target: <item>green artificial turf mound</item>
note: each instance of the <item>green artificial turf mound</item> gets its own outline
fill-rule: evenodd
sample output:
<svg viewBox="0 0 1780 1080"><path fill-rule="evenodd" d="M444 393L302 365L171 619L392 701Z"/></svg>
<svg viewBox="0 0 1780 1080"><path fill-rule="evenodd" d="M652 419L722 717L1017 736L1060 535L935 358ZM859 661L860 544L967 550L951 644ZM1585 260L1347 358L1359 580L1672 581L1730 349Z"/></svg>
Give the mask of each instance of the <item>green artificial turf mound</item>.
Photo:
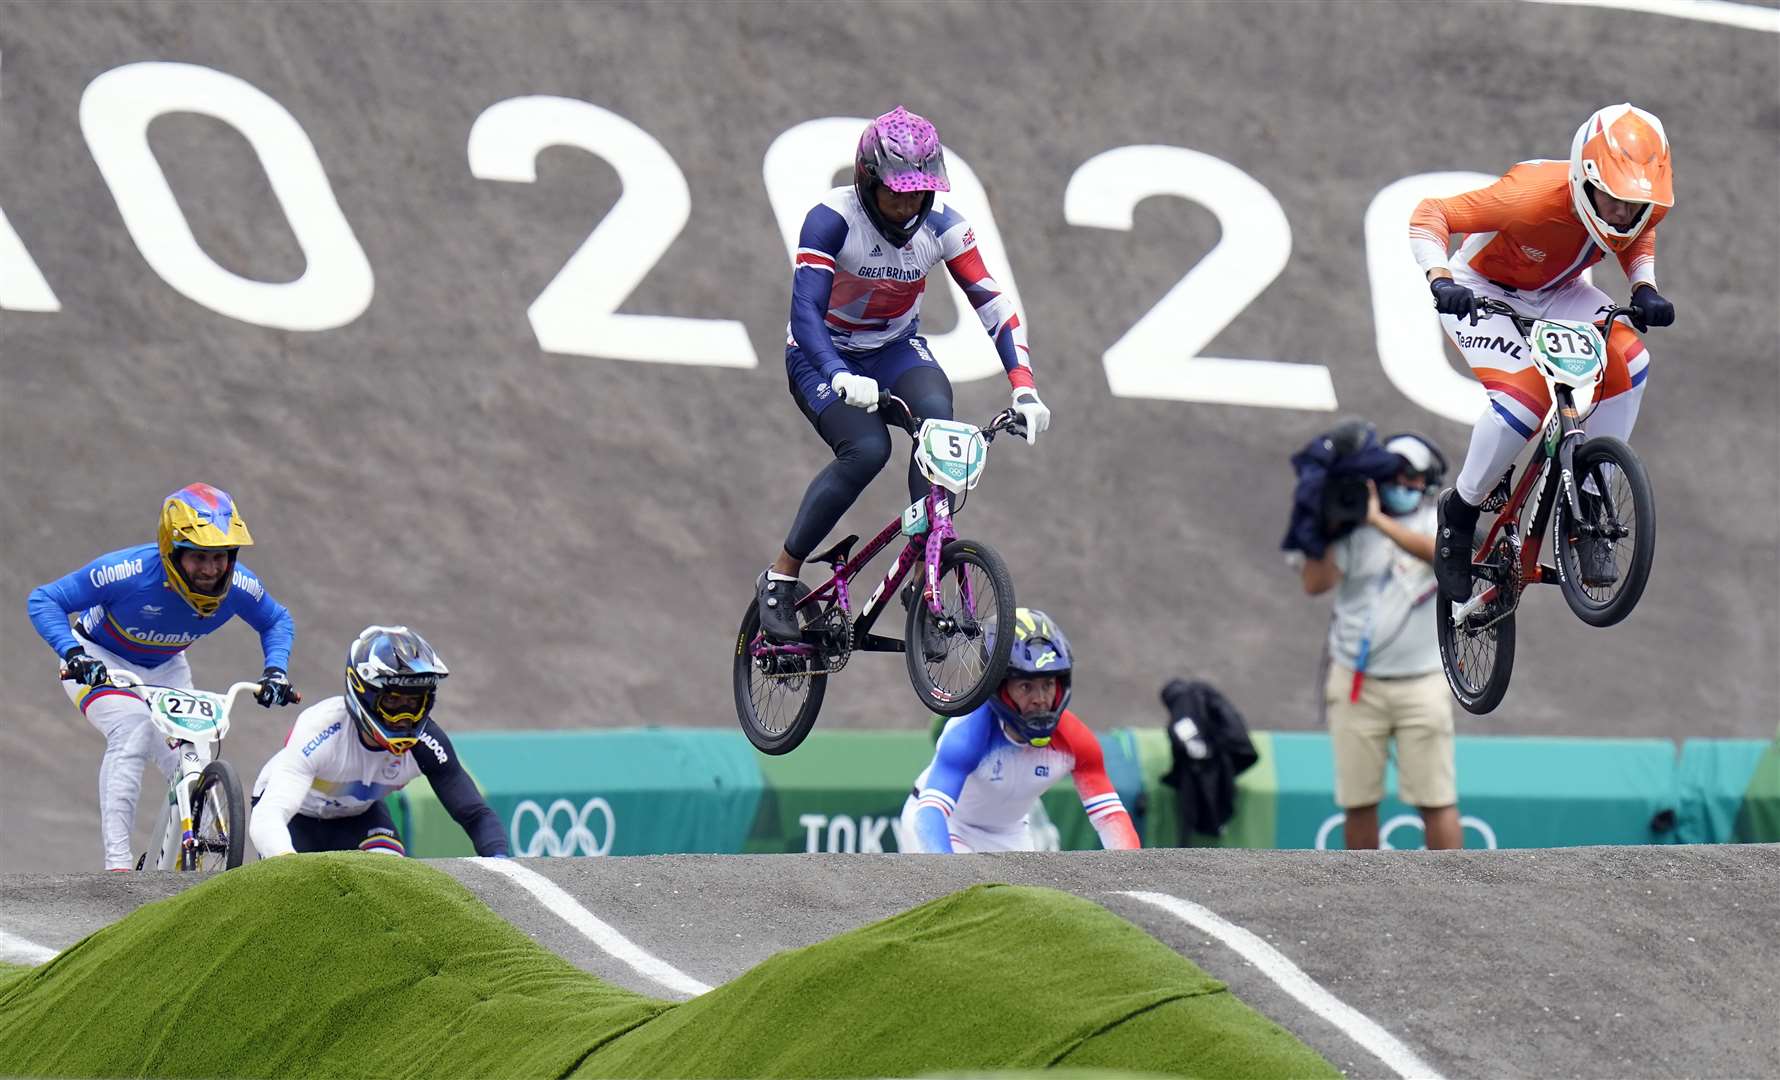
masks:
<svg viewBox="0 0 1780 1080"><path fill-rule="evenodd" d="M0 1075L215 1077L330 1077L563 1076L591 1049L652 1018L670 1006L603 983L541 948L447 876L418 862L353 853L269 859L221 874L178 895L144 906L121 921L94 933L0 993Z"/></svg>
<svg viewBox="0 0 1780 1080"><path fill-rule="evenodd" d="M15 982L29 974L31 970L29 966L24 966L0 963L0 996L4 995L8 988Z"/></svg>
<svg viewBox="0 0 1780 1080"><path fill-rule="evenodd" d="M544 951L447 876L420 863L352 854L284 858L251 864L133 913L27 973L0 971L0 1075L215 1077L907 1076L1060 1066L1086 1077L1100 1070L1198 1076L1335 1076L1328 1063L1230 995L1221 984L1132 925L1093 903L1050 889L980 885L814 946L780 954L734 981L690 1002L671 1005L611 986Z"/></svg>
<svg viewBox="0 0 1780 1080"><path fill-rule="evenodd" d="M1095 903L1052 889L982 884L813 946L779 954L736 980L657 1017L646 1026L597 1050L574 1072L577 1077L911 1076L954 1070L1042 1069L1055 1066L1211 1077L1339 1075L1324 1059L1232 996L1224 985L1147 934Z"/></svg>

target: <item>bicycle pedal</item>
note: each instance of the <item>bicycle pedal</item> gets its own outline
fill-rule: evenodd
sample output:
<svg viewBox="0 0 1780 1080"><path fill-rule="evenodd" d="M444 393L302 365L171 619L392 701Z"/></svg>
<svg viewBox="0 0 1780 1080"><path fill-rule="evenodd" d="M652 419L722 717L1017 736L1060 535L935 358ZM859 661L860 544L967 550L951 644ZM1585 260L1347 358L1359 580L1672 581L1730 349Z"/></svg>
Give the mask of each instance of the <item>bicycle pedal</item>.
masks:
<svg viewBox="0 0 1780 1080"><path fill-rule="evenodd" d="M1512 463L1502 478L1481 503L1479 509L1486 512L1498 512L1506 506L1512 494L1512 480L1514 468Z"/></svg>

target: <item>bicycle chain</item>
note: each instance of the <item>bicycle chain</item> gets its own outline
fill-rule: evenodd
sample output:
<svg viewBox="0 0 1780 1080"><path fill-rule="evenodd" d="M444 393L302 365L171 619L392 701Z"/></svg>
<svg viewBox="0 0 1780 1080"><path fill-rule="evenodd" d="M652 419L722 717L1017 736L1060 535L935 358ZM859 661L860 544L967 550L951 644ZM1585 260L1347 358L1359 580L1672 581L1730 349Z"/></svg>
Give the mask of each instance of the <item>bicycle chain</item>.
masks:
<svg viewBox="0 0 1780 1080"><path fill-rule="evenodd" d="M821 670L809 670L781 673L764 673L756 668L755 676L767 680L784 680L831 675L844 669L854 648L854 633L852 624L848 620L843 647L838 653L825 650L821 654L827 665ZM836 619L847 620L847 616L837 608L830 608L804 628L806 632L813 626L831 626Z"/></svg>
<svg viewBox="0 0 1780 1080"><path fill-rule="evenodd" d="M1509 530L1498 543L1498 553L1506 549L1506 568L1502 573L1503 580L1497 582L1498 595L1502 595L1503 590L1511 590L1507 593L1511 598L1501 610L1485 624L1467 632L1474 634L1480 634L1492 628L1516 612L1525 587L1524 570L1521 558L1522 548L1520 538L1516 532Z"/></svg>

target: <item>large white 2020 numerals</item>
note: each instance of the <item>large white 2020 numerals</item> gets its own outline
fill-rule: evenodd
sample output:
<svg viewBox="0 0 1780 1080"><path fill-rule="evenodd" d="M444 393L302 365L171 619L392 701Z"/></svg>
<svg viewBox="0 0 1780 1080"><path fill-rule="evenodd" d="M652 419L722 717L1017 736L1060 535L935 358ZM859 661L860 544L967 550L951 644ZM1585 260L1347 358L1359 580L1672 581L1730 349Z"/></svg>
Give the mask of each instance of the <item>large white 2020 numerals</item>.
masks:
<svg viewBox="0 0 1780 1080"><path fill-rule="evenodd" d="M537 182L536 157L549 146L570 146L592 153L613 165L623 189L614 206L527 310L539 346L549 352L640 361L754 368L757 358L743 324L733 320L618 314L619 307L680 234L690 214L690 194L682 172L660 141L630 121L593 103L553 96L527 96L504 100L487 108L473 124L468 141L469 166L477 178L522 183Z"/></svg>
<svg viewBox="0 0 1780 1080"><path fill-rule="evenodd" d="M794 258L805 214L832 189L831 177L841 168L851 169L859 136L869 122L866 118L830 117L803 122L776 137L765 154L763 173L767 191L789 256ZM944 150L951 192L938 196L964 216L974 231L986 267L1026 322L1004 246L982 186L969 164L948 147ZM943 334L926 336L937 361L954 384L1004 373L993 343L983 330L962 290L946 275L958 319L954 328Z"/></svg>
<svg viewBox="0 0 1780 1080"><path fill-rule="evenodd" d="M1497 178L1484 173L1456 171L1419 174L1400 179L1378 192L1365 212L1364 227L1378 353L1382 368L1393 384L1414 403L1450 420L1471 424L1486 408L1486 396L1480 384L1456 372L1447 361L1444 336L1424 274L1413 255L1408 240L1409 221L1416 205L1425 198L1443 198L1483 187Z"/></svg>
<svg viewBox="0 0 1780 1080"><path fill-rule="evenodd" d="M0 209L0 309L36 312L55 312L60 310L59 302L2 209Z"/></svg>
<svg viewBox="0 0 1780 1080"><path fill-rule="evenodd" d="M248 82L214 69L182 63L142 62L117 67L93 79L82 95L78 118L89 149L114 198L127 229L146 261L170 286L193 301L232 318L259 325L294 331L320 331L349 324L369 306L374 288L372 270L338 204L312 144L300 125L282 105ZM234 127L252 146L305 257L305 270L296 280L282 283L251 280L222 267L199 246L148 143L147 128L156 117L180 111L210 116Z"/></svg>
<svg viewBox="0 0 1780 1080"><path fill-rule="evenodd" d="M4 208L0 208L0 309L37 312L54 312L60 310L59 302L5 214Z"/></svg>
<svg viewBox="0 0 1780 1080"><path fill-rule="evenodd" d="M1328 370L1323 365L1206 357L1197 355L1283 270L1291 251L1291 230L1279 203L1265 187L1237 167L1207 154L1176 146L1138 145L1110 149L1088 160L1074 173L1065 191L1065 219L1073 225L1128 231L1134 227L1133 209L1143 198L1169 194L1201 203L1217 216L1223 233L1216 245L1141 319L1105 352L1103 362L1113 395L1330 411L1337 404Z"/></svg>

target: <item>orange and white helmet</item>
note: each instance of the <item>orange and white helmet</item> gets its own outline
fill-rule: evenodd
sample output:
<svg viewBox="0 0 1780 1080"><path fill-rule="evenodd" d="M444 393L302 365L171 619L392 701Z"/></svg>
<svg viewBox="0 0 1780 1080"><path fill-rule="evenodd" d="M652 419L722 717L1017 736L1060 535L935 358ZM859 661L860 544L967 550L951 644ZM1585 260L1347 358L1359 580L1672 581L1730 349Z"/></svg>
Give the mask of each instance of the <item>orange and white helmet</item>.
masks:
<svg viewBox="0 0 1780 1080"><path fill-rule="evenodd" d="M1653 206L1673 207L1674 198L1669 144L1661 121L1655 115L1625 103L1598 110L1576 133L1571 150L1569 182L1575 213L1596 242L1613 253L1625 250L1651 221ZM1599 215L1585 188L1591 184L1618 200L1643 205L1636 219L1622 229L1611 225Z"/></svg>

